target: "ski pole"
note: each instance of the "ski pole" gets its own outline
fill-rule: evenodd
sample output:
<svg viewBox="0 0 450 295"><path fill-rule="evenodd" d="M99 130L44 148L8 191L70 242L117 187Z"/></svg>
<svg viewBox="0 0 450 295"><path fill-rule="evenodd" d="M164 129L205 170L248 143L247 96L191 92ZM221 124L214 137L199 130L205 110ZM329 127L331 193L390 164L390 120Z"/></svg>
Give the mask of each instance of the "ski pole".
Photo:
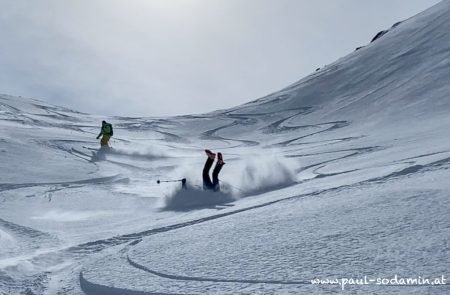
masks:
<svg viewBox="0 0 450 295"><path fill-rule="evenodd" d="M180 182L184 183L186 182L186 178L182 178L184 179L176 180L157 180L157 182L158 184L163 183L176 182Z"/></svg>
<svg viewBox="0 0 450 295"><path fill-rule="evenodd" d="M183 189L187 189L186 182L186 178L182 178L184 179L176 180L157 180L157 183L160 184L162 182L167 182L165 183L172 182L180 182L182 183L182 187Z"/></svg>

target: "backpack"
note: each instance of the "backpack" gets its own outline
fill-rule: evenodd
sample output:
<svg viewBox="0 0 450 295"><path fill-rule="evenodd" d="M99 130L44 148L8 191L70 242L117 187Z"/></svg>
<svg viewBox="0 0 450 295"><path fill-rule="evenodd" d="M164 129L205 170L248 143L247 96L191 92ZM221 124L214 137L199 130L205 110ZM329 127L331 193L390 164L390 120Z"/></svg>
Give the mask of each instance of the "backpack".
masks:
<svg viewBox="0 0 450 295"><path fill-rule="evenodd" d="M106 134L106 135L113 136L113 129L112 125L108 123L108 125L107 123L104 127L104 130Z"/></svg>

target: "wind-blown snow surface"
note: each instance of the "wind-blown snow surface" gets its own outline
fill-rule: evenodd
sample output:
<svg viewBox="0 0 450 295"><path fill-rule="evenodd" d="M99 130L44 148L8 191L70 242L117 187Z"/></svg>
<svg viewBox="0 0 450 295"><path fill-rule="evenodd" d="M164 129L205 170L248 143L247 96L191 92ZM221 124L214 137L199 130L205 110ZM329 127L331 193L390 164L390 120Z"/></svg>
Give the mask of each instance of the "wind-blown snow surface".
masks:
<svg viewBox="0 0 450 295"><path fill-rule="evenodd" d="M383 286L372 284L361 286L311 285L311 279L364 278L418 278L449 278L450 252L449 184L450 142L448 138L450 102L450 3L445 1L395 27L381 38L281 91L245 105L204 115L169 118L106 118L116 126L111 151L99 151L96 138L102 118L76 112L34 100L2 95L0 100L0 294L184 294L449 294L449 286ZM219 195L199 190L205 148L224 152L226 164L221 174L223 192ZM176 182L156 184L156 180L175 180L187 177L190 189L184 192Z"/></svg>

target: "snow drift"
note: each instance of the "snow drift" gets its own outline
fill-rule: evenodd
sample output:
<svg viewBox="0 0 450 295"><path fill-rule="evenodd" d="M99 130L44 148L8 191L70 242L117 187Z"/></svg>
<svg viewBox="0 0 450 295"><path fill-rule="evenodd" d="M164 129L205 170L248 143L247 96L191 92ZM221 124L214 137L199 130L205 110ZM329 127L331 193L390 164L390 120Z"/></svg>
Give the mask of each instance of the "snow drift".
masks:
<svg viewBox="0 0 450 295"><path fill-rule="evenodd" d="M215 192L210 190L204 190L200 187L196 186L196 187L188 185L187 189L180 188L176 190L170 195L165 198L165 203L164 210L181 211L187 211L195 209L208 208L213 208L217 205L222 205L234 201L235 199L232 194L222 191Z"/></svg>

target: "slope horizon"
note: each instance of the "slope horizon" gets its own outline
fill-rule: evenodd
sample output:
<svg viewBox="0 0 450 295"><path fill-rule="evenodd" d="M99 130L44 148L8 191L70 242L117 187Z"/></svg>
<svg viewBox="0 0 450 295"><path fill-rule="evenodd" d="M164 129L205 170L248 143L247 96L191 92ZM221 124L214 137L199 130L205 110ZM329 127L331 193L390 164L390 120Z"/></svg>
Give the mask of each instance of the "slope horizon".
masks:
<svg viewBox="0 0 450 295"><path fill-rule="evenodd" d="M285 0L279 2L251 0L247 2L219 0L213 3L203 0L187 0L178 6L163 0L146 1L138 0L132 6L123 0L116 0L110 5L105 0L85 1L66 5L52 0L44 0L41 4L15 2L5 6L0 15L0 22L4 28L2 38L6 46L0 62L4 70L0 78L0 91L9 95L39 98L51 103L89 113L107 116L167 116L204 113L216 109L226 109L257 98L277 90L352 51L356 47L367 43L375 33L434 4L440 0L410 0L406 6L400 0L365 3L355 0L350 0L344 4L330 3L324 0L314 2ZM184 22L172 22L172 9L183 19L187 17ZM155 18L145 17L161 9L163 13ZM194 9L193 3L201 4L201 10ZM223 17L231 21L228 16L237 22L219 21ZM157 26L161 20L165 26ZM33 50L27 50L32 43Z"/></svg>
<svg viewBox="0 0 450 295"><path fill-rule="evenodd" d="M169 118L176 117L180 117L188 115L197 115L213 113L219 111L224 111L237 108L274 95L292 87L293 86L300 83L305 80L314 75L316 72L334 64L340 60L349 56L353 54L358 50L365 47L374 41L372 38L372 41L366 45L362 45L354 51L347 54L339 58L335 61L327 65L317 68L317 70L291 83L286 83L287 86L284 87L279 90L273 91L266 95L259 98L253 99L234 106L197 113L190 113L175 115L163 115L165 114L148 116L128 115L124 117L146 118L160 118L165 117ZM7 96L30 99L35 100L46 103L50 105L62 107L67 109L71 109L80 113L87 114L86 112L82 112L78 109L74 109L67 106L53 103L49 102L46 98L42 97L30 97L18 95L12 95L8 93L4 93L0 95ZM88 114L99 116L108 117L122 117L118 112L118 114L108 115L97 113L90 113ZM385 30L378 32L371 37L373 38L382 32L386 32L393 28L386 28ZM414 15L406 19L397 21L395 24L403 22L414 17ZM418 13L418 15L422 13Z"/></svg>

